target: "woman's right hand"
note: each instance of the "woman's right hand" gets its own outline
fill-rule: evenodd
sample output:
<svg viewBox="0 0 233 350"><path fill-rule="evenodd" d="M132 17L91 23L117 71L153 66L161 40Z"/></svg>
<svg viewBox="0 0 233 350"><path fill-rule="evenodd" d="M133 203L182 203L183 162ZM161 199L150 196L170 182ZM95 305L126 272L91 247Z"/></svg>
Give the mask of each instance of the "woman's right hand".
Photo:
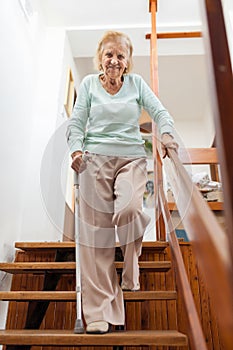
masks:
<svg viewBox="0 0 233 350"><path fill-rule="evenodd" d="M162 157L164 158L169 155L168 154L167 149L173 149L177 154L179 146L177 142L175 142L174 137L169 134L165 133L161 135L163 136L162 137L161 142L162 142L161 146L162 150Z"/></svg>
<svg viewBox="0 0 233 350"><path fill-rule="evenodd" d="M78 173L79 173L80 167L83 160L82 157L83 156L83 152L79 151L78 151L76 152L75 152L71 154L72 160L71 168Z"/></svg>

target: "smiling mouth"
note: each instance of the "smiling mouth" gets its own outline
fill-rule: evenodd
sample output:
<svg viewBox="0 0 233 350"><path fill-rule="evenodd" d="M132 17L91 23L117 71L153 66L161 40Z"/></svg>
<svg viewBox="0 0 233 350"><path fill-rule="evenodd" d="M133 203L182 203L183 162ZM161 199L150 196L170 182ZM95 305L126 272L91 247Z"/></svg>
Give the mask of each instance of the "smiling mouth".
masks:
<svg viewBox="0 0 233 350"><path fill-rule="evenodd" d="M118 66L108 66L109 69L120 69L120 67Z"/></svg>

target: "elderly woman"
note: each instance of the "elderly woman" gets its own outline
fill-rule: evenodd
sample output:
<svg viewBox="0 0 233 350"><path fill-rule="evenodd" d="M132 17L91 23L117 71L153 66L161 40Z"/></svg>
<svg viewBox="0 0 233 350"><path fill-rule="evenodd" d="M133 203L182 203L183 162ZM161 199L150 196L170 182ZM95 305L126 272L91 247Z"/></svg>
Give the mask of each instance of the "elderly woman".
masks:
<svg viewBox="0 0 233 350"><path fill-rule="evenodd" d="M129 37L122 33L109 31L105 34L99 43L95 59L100 73L92 74L84 78L81 84L67 131L67 136L72 158L72 167L80 176L80 255L81 265L83 313L87 326L86 333L104 333L108 332L110 324L119 325L124 325L124 307L122 290L136 291L140 289L138 258L140 256L143 234L149 222L149 218L142 210L143 195L146 182L146 155L142 138L140 133L139 119L143 107L158 125L165 156L167 143L176 150L177 145L173 138L173 120L169 114L149 87L139 75L130 73L132 66L132 56L133 48ZM115 236L116 232L124 257L124 264L120 286L114 263L115 255Z"/></svg>

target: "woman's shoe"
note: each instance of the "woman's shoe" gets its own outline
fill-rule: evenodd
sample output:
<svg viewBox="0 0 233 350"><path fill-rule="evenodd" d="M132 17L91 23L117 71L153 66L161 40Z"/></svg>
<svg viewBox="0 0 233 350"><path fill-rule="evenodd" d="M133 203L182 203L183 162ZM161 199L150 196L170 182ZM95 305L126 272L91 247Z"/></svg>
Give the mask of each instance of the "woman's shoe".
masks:
<svg viewBox="0 0 233 350"><path fill-rule="evenodd" d="M139 285L135 288L131 289L126 286L127 285L122 284L121 287L122 290L125 291L132 291L133 292L140 291L140 285L138 284Z"/></svg>
<svg viewBox="0 0 233 350"><path fill-rule="evenodd" d="M86 333L93 334L104 334L109 332L109 323L105 321L96 321L88 324L86 328Z"/></svg>

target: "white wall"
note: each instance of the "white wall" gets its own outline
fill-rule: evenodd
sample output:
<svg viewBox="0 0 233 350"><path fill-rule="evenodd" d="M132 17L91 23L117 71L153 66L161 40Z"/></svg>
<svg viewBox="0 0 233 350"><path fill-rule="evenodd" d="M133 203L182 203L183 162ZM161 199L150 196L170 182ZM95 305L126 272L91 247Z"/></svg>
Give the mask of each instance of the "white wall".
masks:
<svg viewBox="0 0 233 350"><path fill-rule="evenodd" d="M63 56L65 36L65 31L61 29L47 28L43 43L40 49L40 64L38 68L38 79L36 83L36 97L33 118L34 122L30 131L31 135L31 141L29 155L29 163L26 187L24 195L24 205L20 240L57 240L61 238L62 230L61 232L62 208L62 203L52 196L54 187L58 183L53 180L58 176L56 167L58 160L55 156L60 150L56 144L56 138L54 134L57 125L59 98L59 91L61 79L61 72L63 61ZM42 172L42 162L46 157L46 173ZM43 201L48 197L52 212L48 209L48 205ZM59 218L59 222L55 224L54 215Z"/></svg>
<svg viewBox="0 0 233 350"><path fill-rule="evenodd" d="M232 0L222 0L223 9L224 13L225 20L227 33L228 37L228 43L231 56L232 65L233 67L233 4Z"/></svg>
<svg viewBox="0 0 233 350"><path fill-rule="evenodd" d="M64 29L46 27L41 16L39 1L33 1L35 13L29 22L24 15L17 0L0 2L0 36L2 47L0 58L0 87L1 99L0 105L1 121L0 138L1 172L0 191L1 195L0 228L1 243L0 248L0 261L12 261L14 257L14 241L29 241L57 240L61 239L63 226L65 204L61 188L66 186L60 182L66 183L67 166L62 177L61 165L64 159L64 153L69 151L66 145L63 122L68 118L63 112L64 95L67 69L74 64ZM0 290L7 290L10 286L10 278L0 271ZM0 302L0 328L4 328L7 302ZM76 76L76 72L72 72Z"/></svg>
<svg viewBox="0 0 233 350"><path fill-rule="evenodd" d="M0 32L2 48L0 58L0 94L1 98L0 107L1 120L0 139L1 145L0 149L1 161L1 178L0 185L1 201L0 220L1 224L0 229L1 242L0 249L0 261L11 261L15 255L13 249L14 241L20 238L24 196L24 188L28 165L28 151L30 148L30 135L29 131L32 126L33 120L32 116L35 93L36 64L34 60L31 37L24 17L16 1L6 1L0 3L0 22L1 30ZM9 279L4 274L0 272L0 289L6 289L9 285ZM0 315L3 315L6 307L6 303L0 303ZM0 319L0 324L2 328L4 319Z"/></svg>

